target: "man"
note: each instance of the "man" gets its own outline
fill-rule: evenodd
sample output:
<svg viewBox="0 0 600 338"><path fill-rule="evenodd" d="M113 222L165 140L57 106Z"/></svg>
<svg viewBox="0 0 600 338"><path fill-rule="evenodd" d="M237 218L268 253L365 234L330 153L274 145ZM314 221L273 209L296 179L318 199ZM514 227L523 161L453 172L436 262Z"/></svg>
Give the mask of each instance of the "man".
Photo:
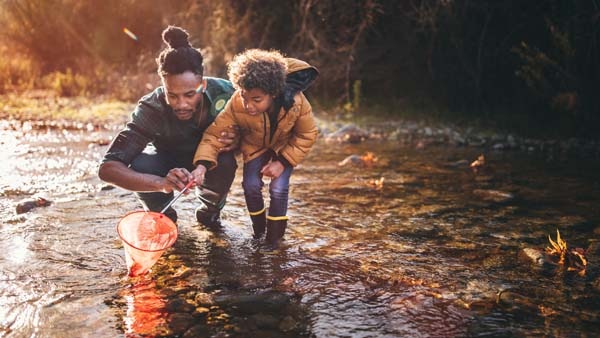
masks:
<svg viewBox="0 0 600 338"><path fill-rule="evenodd" d="M203 57L200 51L190 45L187 32L178 27L170 26L163 31L163 39L167 45L156 59L162 86L141 98L132 114L131 119L115 138L106 153L99 168L99 177L104 181L134 192L145 208L152 211L160 211L173 197L173 190L181 190L192 177L190 173L193 169L192 160L195 149L202 136L204 130L225 105L234 91L229 81L216 78L203 77ZM220 169L208 176L204 185L197 187L196 193L202 205L196 209L197 220L207 226L219 226L219 212L224 205L226 196L233 180L237 166L233 152L229 151L235 146L236 131L232 130L222 135L222 141L230 146L223 150L219 158ZM165 214L176 222L178 213L170 207Z"/></svg>

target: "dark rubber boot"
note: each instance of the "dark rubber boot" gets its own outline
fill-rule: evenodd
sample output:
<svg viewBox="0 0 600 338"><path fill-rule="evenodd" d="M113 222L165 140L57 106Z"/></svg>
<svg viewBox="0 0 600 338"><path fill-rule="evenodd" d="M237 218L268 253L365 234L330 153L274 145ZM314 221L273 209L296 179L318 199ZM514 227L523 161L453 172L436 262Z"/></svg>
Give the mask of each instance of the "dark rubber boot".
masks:
<svg viewBox="0 0 600 338"><path fill-rule="evenodd" d="M252 226L254 233L254 238L257 239L261 237L265 233L266 225L266 212L263 210L260 214L254 215L250 215L252 222Z"/></svg>
<svg viewBox="0 0 600 338"><path fill-rule="evenodd" d="M198 222L202 224L210 230L215 231L220 231L222 227L220 216L220 212L210 213L206 212L203 208L197 208L195 212L196 216Z"/></svg>
<svg viewBox="0 0 600 338"><path fill-rule="evenodd" d="M271 248L276 249L279 245L284 235L287 225L287 219L281 220L275 220L267 219L267 227L266 242Z"/></svg>

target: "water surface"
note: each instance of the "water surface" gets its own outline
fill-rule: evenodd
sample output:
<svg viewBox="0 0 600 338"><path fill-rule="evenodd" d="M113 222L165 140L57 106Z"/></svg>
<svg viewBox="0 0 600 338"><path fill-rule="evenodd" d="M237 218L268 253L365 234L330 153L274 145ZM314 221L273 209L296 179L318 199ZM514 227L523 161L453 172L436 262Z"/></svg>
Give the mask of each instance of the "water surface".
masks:
<svg viewBox="0 0 600 338"><path fill-rule="evenodd" d="M271 253L252 237L238 174L223 214L224 230L215 234L193 220L194 195L183 196L178 202L180 238L146 277L127 279L123 248L114 228L122 215L139 208L131 193L120 189L108 189L96 176L97 165L114 131L42 129L4 121L0 133L4 159L0 164L0 337L71 337L74 331L85 337L204 336L227 337L338 337L593 336L599 328L600 310L597 255L592 254L585 276L552 267L541 267L519 257L523 248L545 249L558 228L569 246L596 249L600 225L600 175L595 161L548 158L545 154L516 151L493 151L479 147L459 147L442 144L422 146L394 141L367 141L359 144L327 143L323 138L293 175L289 208L290 223L282 249ZM52 205L16 215L15 204L40 195L52 201ZM337 164L347 156L372 152L378 159L372 167ZM475 174L468 166L481 152L486 154L486 169ZM512 194L514 198L500 202L492 200L490 190Z"/></svg>

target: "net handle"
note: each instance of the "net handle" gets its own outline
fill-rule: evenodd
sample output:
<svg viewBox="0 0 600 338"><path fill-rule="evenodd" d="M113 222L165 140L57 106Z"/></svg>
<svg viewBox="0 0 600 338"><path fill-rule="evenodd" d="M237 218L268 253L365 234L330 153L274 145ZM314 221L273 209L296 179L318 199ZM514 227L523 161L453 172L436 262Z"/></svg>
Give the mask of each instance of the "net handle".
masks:
<svg viewBox="0 0 600 338"><path fill-rule="evenodd" d="M184 192L188 190L191 185L195 182L194 180L190 180L187 184L180 192L176 194L172 200L159 212L162 214L163 214Z"/></svg>

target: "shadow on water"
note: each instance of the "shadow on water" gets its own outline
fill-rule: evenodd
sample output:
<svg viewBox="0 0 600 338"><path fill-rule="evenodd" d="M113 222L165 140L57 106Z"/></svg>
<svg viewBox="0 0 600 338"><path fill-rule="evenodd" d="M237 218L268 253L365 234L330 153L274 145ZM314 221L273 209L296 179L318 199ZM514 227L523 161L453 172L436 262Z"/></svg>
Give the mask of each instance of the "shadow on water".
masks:
<svg viewBox="0 0 600 338"><path fill-rule="evenodd" d="M193 221L194 199L190 194L178 201L180 235L176 244L163 255L149 275L127 279L123 248L114 229L121 216L139 207L131 194L119 189L108 189L96 178L96 167L111 131L23 130L3 128L0 137L9 159L0 164L1 221L0 228L0 336L70 337L74 331L90 337L171 337L324 337L593 336L600 326L598 236L600 231L598 163L550 161L539 155L515 151L487 152L487 167L476 174L468 165L484 150L473 147L433 146L419 148L383 141L348 144L320 142L292 177L289 226L284 247L271 253L252 237L238 174L223 214L224 229L213 233ZM558 228L570 246L586 248L589 265L583 277L555 265L541 264L523 254L525 249L544 249ZM50 199L53 205L18 215L14 213L16 203L40 195ZM338 165L346 156L372 151L379 159L372 166Z"/></svg>

